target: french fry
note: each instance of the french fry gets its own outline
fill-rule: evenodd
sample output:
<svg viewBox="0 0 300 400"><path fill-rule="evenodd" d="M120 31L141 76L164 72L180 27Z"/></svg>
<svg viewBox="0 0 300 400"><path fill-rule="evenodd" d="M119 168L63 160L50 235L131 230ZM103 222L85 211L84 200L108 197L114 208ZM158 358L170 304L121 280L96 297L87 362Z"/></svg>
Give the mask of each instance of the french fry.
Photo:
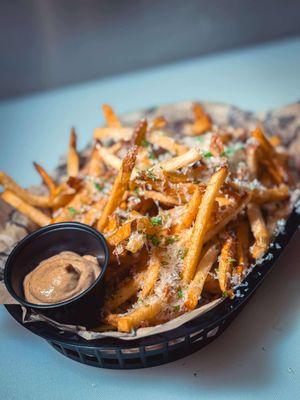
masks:
<svg viewBox="0 0 300 400"><path fill-rule="evenodd" d="M289 188L287 185L283 184L279 185L279 186L268 189L262 190L254 189L252 192L252 201L256 203L261 204L273 202L280 202L285 200L289 197L290 193Z"/></svg>
<svg viewBox="0 0 300 400"><path fill-rule="evenodd" d="M95 146L92 151L91 157L89 162L88 167L87 173L88 175L93 177L97 177L101 176L104 172L104 167L102 159L97 148Z"/></svg>
<svg viewBox="0 0 300 400"><path fill-rule="evenodd" d="M123 196L125 192L128 188L129 183L131 174L135 164L137 155L137 147L132 147L127 154L122 162L121 168L115 180L114 184L112 188L111 194L100 218L97 225L97 229L102 232L107 222L108 218L121 202Z"/></svg>
<svg viewBox="0 0 300 400"><path fill-rule="evenodd" d="M199 103L195 103L193 106L194 120L194 122L186 133L192 136L195 136L200 135L210 130L212 126L210 117L205 113L203 109Z"/></svg>
<svg viewBox="0 0 300 400"><path fill-rule="evenodd" d="M235 239L232 235L228 235L228 236L223 245L220 256L218 270L218 276L220 288L223 293L227 293L231 291L231 285L230 280L233 268L236 261L236 243Z"/></svg>
<svg viewBox="0 0 300 400"><path fill-rule="evenodd" d="M157 130L164 128L167 124L167 120L162 116L158 116L152 120L150 128L152 131Z"/></svg>
<svg viewBox="0 0 300 400"><path fill-rule="evenodd" d="M52 196L56 194L57 189L57 185L56 184L52 178L46 171L42 166L35 162L33 162L33 164L35 168L41 177L44 183L48 188Z"/></svg>
<svg viewBox="0 0 300 400"><path fill-rule="evenodd" d="M126 250L134 254L136 253L144 246L145 242L145 235L138 232L133 232L130 237L126 246Z"/></svg>
<svg viewBox="0 0 300 400"><path fill-rule="evenodd" d="M255 239L255 243L252 247L251 253L254 259L258 259L267 251L270 241L270 235L268 231L261 212L259 205L253 203L249 203L247 207L247 212L252 232Z"/></svg>
<svg viewBox="0 0 300 400"><path fill-rule="evenodd" d="M114 292L114 294L106 300L103 306L104 309L107 310L113 311L124 303L136 294L141 287L143 280L143 273L142 273L135 275L132 279L124 281L120 287L119 285L118 291Z"/></svg>
<svg viewBox="0 0 300 400"><path fill-rule="evenodd" d="M107 166L111 167L116 170L120 170L122 164L122 160L113 154L106 148L97 143L96 147L99 154L101 158Z"/></svg>
<svg viewBox="0 0 300 400"><path fill-rule="evenodd" d="M145 140L148 124L146 119L143 119L137 124L133 132L133 134L131 139L131 143L132 147L134 145L141 146L144 140Z"/></svg>
<svg viewBox="0 0 300 400"><path fill-rule="evenodd" d="M118 331L125 332L129 332L133 329L137 328L143 324L147 325L155 321L155 319L161 310L162 308L162 304L161 300L156 300L149 304L143 305L126 315L122 317L117 318L117 325Z"/></svg>
<svg viewBox="0 0 300 400"><path fill-rule="evenodd" d="M76 143L77 140L75 130L73 127L71 129L68 155L67 164L67 175L70 176L76 177L78 175L79 169L79 157L77 152Z"/></svg>
<svg viewBox="0 0 300 400"><path fill-rule="evenodd" d="M181 155L159 163L155 165L152 169L153 173L158 173L158 174L163 170L167 172L170 172L175 171L181 168L185 167L198 161L201 159L201 153L199 149L195 147L191 149L185 153Z"/></svg>
<svg viewBox="0 0 300 400"><path fill-rule="evenodd" d="M94 140L99 140L108 139L106 138L112 139L116 141L121 140L129 141L131 138L133 133L133 129L129 127L101 127L103 128L98 128L94 129Z"/></svg>
<svg viewBox="0 0 300 400"><path fill-rule="evenodd" d="M131 233L131 222L126 222L119 228L118 228L116 232L109 236L106 236L106 238L109 244L113 246L116 246L124 240L128 239Z"/></svg>
<svg viewBox="0 0 300 400"><path fill-rule="evenodd" d="M9 204L20 212L28 217L39 226L45 226L50 224L50 218L45 214L24 201L16 194L8 190L5 190L1 195L1 197L5 202Z"/></svg>
<svg viewBox="0 0 300 400"><path fill-rule="evenodd" d="M170 207L175 206L180 204L180 202L175 198L171 196L166 195L162 193L151 190L147 190L143 192L143 197L146 199L151 199L154 201L156 201Z"/></svg>
<svg viewBox="0 0 300 400"><path fill-rule="evenodd" d="M177 142L172 138L161 133L163 132L159 131L155 131L150 135L149 142L160 147L165 150L169 151L171 153L179 156L187 152L189 149L188 147Z"/></svg>
<svg viewBox="0 0 300 400"><path fill-rule="evenodd" d="M50 197L50 196L37 195L33 194L19 186L14 180L3 172L0 172L0 183L4 188L10 192L14 193L14 194L25 202L30 204L31 205L39 207L46 208L50 207L52 203Z"/></svg>
<svg viewBox="0 0 300 400"><path fill-rule="evenodd" d="M193 310L197 305L202 292L205 281L208 274L213 265L217 258L218 254L218 245L213 243L207 250L200 261L197 267L195 275L193 279L189 285L187 294L187 298L185 302L185 306L190 310Z"/></svg>
<svg viewBox="0 0 300 400"><path fill-rule="evenodd" d="M237 239L237 265L235 269L235 274L239 277L239 281L241 281L243 276L244 271L245 271L249 264L248 259L250 242L249 239L249 228L248 223L244 220L239 220L237 224L237 229L236 227L237 235L236 233Z"/></svg>
<svg viewBox="0 0 300 400"><path fill-rule="evenodd" d="M228 171L226 167L222 167L219 171L215 172L208 182L207 187L202 199L197 215L194 227L193 228L191 240L189 244L188 252L184 260L182 275L183 281L188 284L194 277L201 252L207 228L210 218L214 202L219 190L226 178Z"/></svg>
<svg viewBox="0 0 300 400"><path fill-rule="evenodd" d="M186 210L180 223L176 226L175 230L176 234L182 230L190 228L195 219L197 215L202 196L199 186L197 186L192 197L190 201L186 206Z"/></svg>
<svg viewBox="0 0 300 400"><path fill-rule="evenodd" d="M150 256L149 265L145 273L145 276L141 293L141 298L143 299L149 295L153 290L155 284L158 278L160 269L160 264L159 253L156 249L152 249L152 253Z"/></svg>
<svg viewBox="0 0 300 400"><path fill-rule="evenodd" d="M102 107L103 112L106 122L107 126L116 128L120 128L122 126L120 121L119 119L113 110L109 105L105 104L103 104Z"/></svg>

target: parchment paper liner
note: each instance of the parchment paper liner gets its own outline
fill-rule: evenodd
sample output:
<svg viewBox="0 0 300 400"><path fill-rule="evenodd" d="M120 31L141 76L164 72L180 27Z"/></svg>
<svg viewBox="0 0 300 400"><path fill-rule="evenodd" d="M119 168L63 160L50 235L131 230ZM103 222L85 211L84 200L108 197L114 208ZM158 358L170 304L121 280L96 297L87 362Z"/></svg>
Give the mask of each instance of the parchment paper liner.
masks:
<svg viewBox="0 0 300 400"><path fill-rule="evenodd" d="M260 123L267 133L280 135L284 144L293 158L295 168L298 172L300 168L300 102L276 110L255 113L245 111L230 105L215 103L202 103L204 107L211 116L214 124L252 129ZM97 339L103 337L117 337L121 339L128 340L144 337L151 334L162 333L175 328L205 313L220 303L223 299L218 299L193 311L189 312L166 323L154 327L140 328L132 334L127 334L116 332L98 332L88 331L83 327L71 325L63 325L23 307L23 322L45 321L63 331L73 332L87 340ZM5 262L11 250L18 241L37 227L32 222L4 202L0 200L0 304L15 304L16 302L7 292L3 283L3 273ZM191 110L192 102L188 101L151 108L126 115L121 118L125 124L133 124L141 118L152 118L159 115L164 115L173 129L178 130L186 122L192 118ZM64 158L56 169L54 175L57 179L65 173L65 162ZM89 145L80 155L84 158L89 149ZM36 192L44 191L42 186L32 189Z"/></svg>

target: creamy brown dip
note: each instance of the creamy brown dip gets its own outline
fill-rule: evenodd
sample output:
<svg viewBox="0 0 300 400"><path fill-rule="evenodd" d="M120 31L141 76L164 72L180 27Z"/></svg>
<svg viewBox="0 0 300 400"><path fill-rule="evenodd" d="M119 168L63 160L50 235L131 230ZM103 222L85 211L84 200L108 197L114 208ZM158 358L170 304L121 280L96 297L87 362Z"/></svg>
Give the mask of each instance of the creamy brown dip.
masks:
<svg viewBox="0 0 300 400"><path fill-rule="evenodd" d="M23 285L24 289L25 299L30 302L36 304L52 304L62 302L77 296L91 286L100 274L101 269L95 257L89 255L81 256L73 252L65 251L42 261L36 268L26 275Z"/></svg>

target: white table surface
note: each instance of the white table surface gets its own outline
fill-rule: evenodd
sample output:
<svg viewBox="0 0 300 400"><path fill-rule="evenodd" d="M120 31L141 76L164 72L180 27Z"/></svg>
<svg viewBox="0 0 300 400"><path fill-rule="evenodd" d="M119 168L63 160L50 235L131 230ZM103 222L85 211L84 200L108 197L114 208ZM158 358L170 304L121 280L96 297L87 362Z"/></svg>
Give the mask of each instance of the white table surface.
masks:
<svg viewBox="0 0 300 400"><path fill-rule="evenodd" d="M28 332L14 321L1 306L0 311L0 398L6 400L110 399L119 398L123 400L178 399L287 399L300 398L300 289L300 274L299 257L300 235L297 234L275 269L238 317L221 337L204 349L186 358L170 364L145 370L125 371L102 370L79 364L67 359L48 346L46 342ZM250 110L265 110L300 100L300 38L288 40L178 63L144 71L73 86L0 103L0 168L8 172L23 185L38 184L38 178L31 165L33 159L50 169L54 168L59 156L65 152L70 125L74 125L80 134L80 145L84 146L91 136L93 128L103 121L99 106L104 102L111 104L121 113L152 105L191 99L228 102Z"/></svg>

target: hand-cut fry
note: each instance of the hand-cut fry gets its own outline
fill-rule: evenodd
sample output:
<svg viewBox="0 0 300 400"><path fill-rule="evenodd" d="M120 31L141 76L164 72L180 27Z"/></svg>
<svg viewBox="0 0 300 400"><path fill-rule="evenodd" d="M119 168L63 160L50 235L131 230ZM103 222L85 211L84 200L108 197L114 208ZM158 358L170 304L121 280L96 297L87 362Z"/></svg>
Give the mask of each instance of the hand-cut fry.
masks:
<svg viewBox="0 0 300 400"><path fill-rule="evenodd" d="M104 167L102 159L97 148L95 146L92 151L91 157L88 166L88 170L87 172L89 176L97 177L101 176L104 172Z"/></svg>
<svg viewBox="0 0 300 400"><path fill-rule="evenodd" d="M133 132L133 129L129 127L100 127L102 128L98 128L94 129L94 139L96 140L100 140L108 138L116 141L121 140L127 141L130 140Z"/></svg>
<svg viewBox="0 0 300 400"><path fill-rule="evenodd" d="M162 116L157 116L159 117L154 118L151 123L150 128L152 131L157 130L164 128L167 124L167 120Z"/></svg>
<svg viewBox="0 0 300 400"><path fill-rule="evenodd" d="M249 235L249 228L248 223L244 220L239 220L237 223L236 233L237 239L237 265L234 272L238 276L240 281L241 281L244 272L248 266L249 262L249 248L250 244Z"/></svg>
<svg viewBox="0 0 300 400"><path fill-rule="evenodd" d="M33 162L33 164L35 168L41 177L44 183L48 188L52 196L56 194L57 188L56 184L52 178L46 171L44 168L37 163L35 162Z"/></svg>
<svg viewBox="0 0 300 400"><path fill-rule="evenodd" d="M268 189L263 190L255 189L252 192L252 201L259 204L274 202L279 202L285 200L289 197L289 188L286 184L282 184L279 186Z"/></svg>
<svg viewBox="0 0 300 400"><path fill-rule="evenodd" d="M247 155L247 164L250 177L253 180L257 178L258 174L258 147L255 145L251 146L249 146L246 153Z"/></svg>
<svg viewBox="0 0 300 400"><path fill-rule="evenodd" d="M205 281L208 274L213 265L217 258L218 254L218 245L214 244L211 245L203 256L198 265L195 275L188 288L187 297L185 304L186 307L191 310L196 307L202 292Z"/></svg>
<svg viewBox="0 0 300 400"><path fill-rule="evenodd" d="M138 252L144 245L145 243L145 235L136 231L138 232L133 232L130 237L126 246L126 250L134 254Z"/></svg>
<svg viewBox="0 0 300 400"><path fill-rule="evenodd" d="M156 249L152 249L152 253L150 256L149 265L146 271L145 272L145 276L141 293L141 298L144 298L148 296L152 291L157 280L159 275L160 265L159 253Z"/></svg>
<svg viewBox="0 0 300 400"><path fill-rule="evenodd" d="M30 205L24 201L16 194L8 190L6 190L1 194L1 198L6 202L19 211L27 216L34 222L38 225L41 226L45 226L49 224L50 224L50 218L45 214L39 210Z"/></svg>
<svg viewBox="0 0 300 400"><path fill-rule="evenodd" d="M286 169L282 164L274 148L263 133L260 128L256 128L252 133L252 135L259 143L264 154L263 162L264 162L268 165L270 173L275 181L275 182L279 184L283 182L288 182L288 175Z"/></svg>
<svg viewBox="0 0 300 400"><path fill-rule="evenodd" d="M68 176L72 176L75 177L78 175L79 169L79 157L77 152L76 143L77 140L75 130L72 126L70 134L69 153L68 151L67 167L67 172Z"/></svg>
<svg viewBox="0 0 300 400"><path fill-rule="evenodd" d="M142 145L143 141L145 141L145 138L147 130L148 124L146 119L143 119L137 124L133 132L133 134L131 140L131 145L135 145L140 146Z"/></svg>
<svg viewBox="0 0 300 400"><path fill-rule="evenodd" d="M161 131L156 131L151 134L151 135L149 139L149 142L162 148L176 155L181 155L187 152L189 149L188 147L177 142L174 139L169 136L164 135Z"/></svg>
<svg viewBox="0 0 300 400"><path fill-rule="evenodd" d="M17 196L23 200L31 205L39 207L43 207L46 208L51 206L51 201L50 196L37 195L33 194L19 186L13 179L4 173L0 171L0 185L1 185L7 190L14 193Z"/></svg>
<svg viewBox="0 0 300 400"><path fill-rule="evenodd" d="M246 206L250 200L250 195L246 194L241 200L238 204L232 207L226 212L222 219L211 228L209 229L205 235L204 243L205 241L205 243L210 240L216 235L221 232L230 221L234 220L237 216Z"/></svg>
<svg viewBox="0 0 300 400"><path fill-rule="evenodd" d="M202 196L199 186L197 186L192 197L190 201L186 206L186 211L185 211L181 220L178 224L175 229L175 232L179 232L182 230L190 228L196 217L198 212Z"/></svg>
<svg viewBox="0 0 300 400"><path fill-rule="evenodd" d="M147 190L143 192L143 197L146 199L151 199L154 201L156 201L163 204L167 206L175 206L180 204L180 203L177 198L175 198L171 196L166 195L160 192L158 192L151 190Z"/></svg>
<svg viewBox="0 0 300 400"><path fill-rule="evenodd" d="M131 222L126 222L119 228L118 228L116 232L109 236L106 236L106 238L110 245L115 246L116 246L124 240L128 239L131 233Z"/></svg>
<svg viewBox="0 0 300 400"><path fill-rule="evenodd" d="M221 186L225 180L228 172L226 167L222 167L219 171L215 172L209 181L201 202L192 233L191 241L190 242L188 252L184 260L182 276L185 283L189 283L193 279L202 248L205 235L210 218L213 205L216 197Z"/></svg>
<svg viewBox="0 0 300 400"><path fill-rule="evenodd" d="M135 275L132 279L124 281L117 291L110 297L106 300L103 307L107 310L113 311L136 294L141 287L143 280L143 273L138 273L140 274Z"/></svg>
<svg viewBox="0 0 300 400"><path fill-rule="evenodd" d="M122 126L120 121L116 114L115 114L113 110L109 105L105 104L103 104L102 107L103 112L105 120L106 120L107 126L116 128L120 128Z"/></svg>
<svg viewBox="0 0 300 400"><path fill-rule="evenodd" d="M229 294L229 291L231 291L231 285L230 281L233 268L236 262L236 243L235 238L231 235L229 235L223 245L220 256L218 270L218 276L220 288L223 293Z"/></svg>
<svg viewBox="0 0 300 400"><path fill-rule="evenodd" d="M181 155L159 163L155 165L151 170L155 173L159 173L163 170L169 172L175 171L181 168L185 167L198 161L201 159L201 153L199 149L195 147L191 149L185 153Z"/></svg>
<svg viewBox="0 0 300 400"><path fill-rule="evenodd" d="M141 307L136 309L128 314L122 317L117 317L117 326L119 331L124 332L129 332L134 329L142 325L147 325L155 321L155 319L161 310L162 306L162 300L156 300L151 303L146 305L142 305Z"/></svg>
<svg viewBox="0 0 300 400"><path fill-rule="evenodd" d="M117 207L120 203L125 192L128 188L129 183L131 174L134 167L137 155L137 147L132 147L129 151L122 162L121 168L115 180L111 193L110 197L100 218L97 225L98 230L102 231L106 224L109 216Z"/></svg>
<svg viewBox="0 0 300 400"><path fill-rule="evenodd" d="M115 170L119 170L120 169L123 161L109 151L108 149L102 146L98 143L96 147L100 156L106 165L107 165L115 169Z"/></svg>
<svg viewBox="0 0 300 400"><path fill-rule="evenodd" d="M191 130L190 128L186 133L193 136L200 135L210 130L212 126L210 117L205 113L203 109L199 103L195 103L193 107L194 117L194 122L191 126Z"/></svg>
<svg viewBox="0 0 300 400"><path fill-rule="evenodd" d="M270 240L270 236L265 223L259 206L253 203L249 203L247 207L247 211L250 224L253 235L255 239L255 242L253 246L251 251L252 255L255 259L259 259L267 250L269 245Z"/></svg>

